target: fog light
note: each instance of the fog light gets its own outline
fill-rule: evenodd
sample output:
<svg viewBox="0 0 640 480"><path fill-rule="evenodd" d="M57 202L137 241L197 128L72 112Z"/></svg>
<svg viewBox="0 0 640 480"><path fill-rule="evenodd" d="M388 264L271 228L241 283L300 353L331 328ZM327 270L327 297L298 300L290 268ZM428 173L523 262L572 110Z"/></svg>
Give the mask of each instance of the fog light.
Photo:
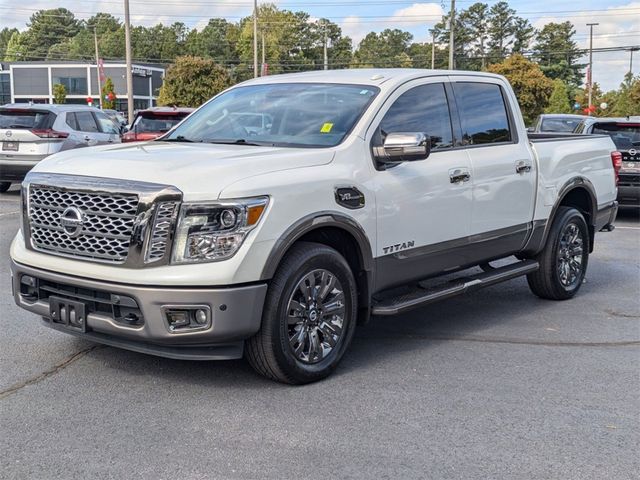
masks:
<svg viewBox="0 0 640 480"><path fill-rule="evenodd" d="M203 330L209 328L211 324L211 310L209 306L203 305L183 306L185 305L164 305L162 309L169 332L176 333L188 332L196 330Z"/></svg>
<svg viewBox="0 0 640 480"><path fill-rule="evenodd" d="M208 319L207 313L203 310L199 309L195 311L195 319L198 324L203 325L207 323Z"/></svg>

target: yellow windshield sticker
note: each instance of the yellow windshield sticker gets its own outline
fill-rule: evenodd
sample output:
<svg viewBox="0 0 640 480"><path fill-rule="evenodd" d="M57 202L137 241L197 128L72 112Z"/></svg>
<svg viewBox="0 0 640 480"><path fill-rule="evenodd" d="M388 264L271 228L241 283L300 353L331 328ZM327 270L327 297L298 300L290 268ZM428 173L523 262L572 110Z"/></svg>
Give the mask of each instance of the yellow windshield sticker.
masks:
<svg viewBox="0 0 640 480"><path fill-rule="evenodd" d="M321 129L320 130L321 133L330 133L333 127L333 123L324 123Z"/></svg>

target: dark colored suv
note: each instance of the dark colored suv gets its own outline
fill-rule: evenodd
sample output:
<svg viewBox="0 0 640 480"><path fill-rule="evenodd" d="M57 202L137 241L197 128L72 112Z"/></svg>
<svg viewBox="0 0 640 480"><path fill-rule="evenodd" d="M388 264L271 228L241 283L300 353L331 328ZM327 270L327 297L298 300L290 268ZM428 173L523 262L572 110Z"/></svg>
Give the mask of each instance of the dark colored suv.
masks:
<svg viewBox="0 0 640 480"><path fill-rule="evenodd" d="M574 132L581 134L605 134L610 136L621 155L622 164L619 172L618 199L620 206L640 208L640 117L612 118L599 118L591 117L582 121Z"/></svg>

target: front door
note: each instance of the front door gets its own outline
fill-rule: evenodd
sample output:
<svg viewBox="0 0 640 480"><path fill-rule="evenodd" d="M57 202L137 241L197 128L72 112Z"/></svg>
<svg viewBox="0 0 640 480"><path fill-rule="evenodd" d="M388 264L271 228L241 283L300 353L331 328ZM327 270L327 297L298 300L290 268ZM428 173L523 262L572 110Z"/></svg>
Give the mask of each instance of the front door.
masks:
<svg viewBox="0 0 640 480"><path fill-rule="evenodd" d="M377 210L376 290L404 283L452 268L464 263L464 252L457 247L466 245L472 205L472 181L462 179L471 171L470 161L466 151L453 149L455 142L444 79L432 77L406 84L392 95L376 118L367 136L373 145L381 144L387 134L401 132L423 132L430 137L432 145L431 155L425 160L406 162L376 171L374 176Z"/></svg>

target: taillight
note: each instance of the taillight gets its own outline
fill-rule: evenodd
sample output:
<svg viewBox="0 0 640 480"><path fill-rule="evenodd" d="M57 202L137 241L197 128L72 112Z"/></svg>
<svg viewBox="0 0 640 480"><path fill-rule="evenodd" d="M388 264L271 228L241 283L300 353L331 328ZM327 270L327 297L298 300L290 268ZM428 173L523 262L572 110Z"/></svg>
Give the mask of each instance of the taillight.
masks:
<svg viewBox="0 0 640 480"><path fill-rule="evenodd" d="M70 133L56 131L52 129L32 129L31 132L41 138L63 139L68 137Z"/></svg>
<svg viewBox="0 0 640 480"><path fill-rule="evenodd" d="M615 174L615 183L617 187L619 180L619 172L622 166L622 153L617 151L615 151L611 153L611 159L613 167Z"/></svg>

